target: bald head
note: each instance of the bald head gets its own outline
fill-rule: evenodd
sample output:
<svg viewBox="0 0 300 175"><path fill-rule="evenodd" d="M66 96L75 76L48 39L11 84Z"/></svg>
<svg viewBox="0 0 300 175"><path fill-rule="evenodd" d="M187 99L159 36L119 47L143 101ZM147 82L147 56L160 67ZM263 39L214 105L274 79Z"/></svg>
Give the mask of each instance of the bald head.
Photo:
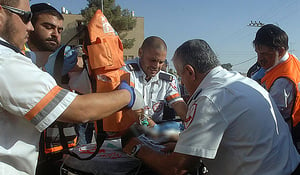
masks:
<svg viewBox="0 0 300 175"><path fill-rule="evenodd" d="M146 38L143 43L141 47L142 50L148 49L152 49L164 51L167 51L167 46L165 42L159 37L155 36L151 36L147 38Z"/></svg>
<svg viewBox="0 0 300 175"><path fill-rule="evenodd" d="M143 43L139 50L140 64L141 67L143 71L146 75L146 80L148 81L158 73L161 69L165 61L167 52L167 47L165 42L160 38L155 36L151 36L151 37L146 38Z"/></svg>

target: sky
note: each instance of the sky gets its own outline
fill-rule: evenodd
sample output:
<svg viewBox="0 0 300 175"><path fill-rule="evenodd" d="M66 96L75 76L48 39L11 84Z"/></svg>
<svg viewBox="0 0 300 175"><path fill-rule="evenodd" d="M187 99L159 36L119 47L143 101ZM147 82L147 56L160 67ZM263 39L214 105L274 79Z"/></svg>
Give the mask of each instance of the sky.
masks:
<svg viewBox="0 0 300 175"><path fill-rule="evenodd" d="M285 31L289 37L289 52L294 54L300 58L300 0L228 0L224 1L216 0L187 0L183 1L175 0L116 0L116 4L122 6L120 7L134 12L135 16L144 17L144 33L145 37L152 36L158 36L165 40L168 47L167 59L171 60L176 48L186 41L192 39L202 39L208 42L217 55L221 63L225 64L229 63L233 65L233 70L245 73L256 61L256 54L253 47L252 42L255 38L255 34L259 28L249 26L250 22L261 22L265 24L273 24L277 25ZM64 7L74 14L79 14L81 9L84 9L89 3L85 0L31 0L30 4L43 2L47 2L59 10Z"/></svg>

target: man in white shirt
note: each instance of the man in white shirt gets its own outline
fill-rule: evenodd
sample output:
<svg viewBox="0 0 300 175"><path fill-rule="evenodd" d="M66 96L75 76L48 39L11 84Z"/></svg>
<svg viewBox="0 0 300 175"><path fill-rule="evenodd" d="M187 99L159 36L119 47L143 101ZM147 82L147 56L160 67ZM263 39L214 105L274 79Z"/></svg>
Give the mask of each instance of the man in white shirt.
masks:
<svg viewBox="0 0 300 175"><path fill-rule="evenodd" d="M30 32L28 41L25 47L25 55L31 58L32 62L45 71L52 75L58 84L71 91L81 94L86 94L84 91L91 92L91 88L84 89L74 88L73 84L68 83L75 79L77 80L76 86L80 87L88 87L90 83L87 73L83 69L83 65L78 66L76 63L82 63L81 57L77 58L77 51L68 46L61 45L61 36L63 29L64 16L56 9L47 3L37 3L30 6L33 15L31 21L35 31ZM55 122L45 130L41 135L38 166L37 166L36 175L46 175L59 174L60 170L60 161L63 156L63 150L66 149L75 147L77 144L81 144L85 139L84 132L78 132L78 138L77 135L77 126L90 126L94 124L88 125L88 123L78 124L77 125L70 123ZM63 64L54 64L61 59L62 59ZM66 135L66 140L61 139L61 135ZM63 146L65 141L67 146L64 148ZM78 79L83 76L87 79ZM73 77L74 74L82 76ZM64 48L64 52L59 51ZM93 130L91 130L91 135L93 134Z"/></svg>
<svg viewBox="0 0 300 175"><path fill-rule="evenodd" d="M300 157L293 143L288 126L284 121L274 102L267 91L256 82L239 74L238 72L230 72L222 68L215 54L210 47L205 41L198 39L194 39L183 43L175 52L173 59L174 65L182 82L191 96L188 102L188 112L185 121L185 130L181 133L173 151L169 144L164 151L167 151L166 155L153 150L143 144L136 139L131 139L124 149L125 152L136 156L141 159L150 167L161 174L184 174L193 171L202 162L208 170L208 173L214 175L255 175L259 174L270 175L291 175L295 171L300 161Z"/></svg>
<svg viewBox="0 0 300 175"><path fill-rule="evenodd" d="M183 99L180 95L179 90L177 86L177 80L175 76L166 72L161 70L165 64L166 59L167 47L166 43L160 37L154 36L150 36L145 39L142 44L138 51L139 57L135 59L127 61L125 69L130 73L130 79L132 86L143 95L145 106L145 110L150 117L149 122L149 126L164 130L163 127L170 128L174 128L180 130L178 123L174 121L170 121L166 122L168 118L173 118L167 115L172 115L171 113L167 114L167 106L173 109L180 118L184 120L186 113L187 109L186 104ZM160 125L158 124L163 123Z"/></svg>

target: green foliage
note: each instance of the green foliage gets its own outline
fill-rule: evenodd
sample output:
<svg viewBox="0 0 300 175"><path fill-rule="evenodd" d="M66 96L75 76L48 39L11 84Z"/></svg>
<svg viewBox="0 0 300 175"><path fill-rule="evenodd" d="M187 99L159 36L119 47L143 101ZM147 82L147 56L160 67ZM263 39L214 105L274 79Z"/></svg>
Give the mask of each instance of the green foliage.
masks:
<svg viewBox="0 0 300 175"><path fill-rule="evenodd" d="M133 47L135 41L134 37L133 39L123 39L127 36L126 32L131 30L135 27L136 23L136 19L133 18L129 10L128 9L124 9L122 10L120 6L115 4L115 0L103 0L103 12L107 19L115 30L119 35L121 40L122 40L123 46L126 49ZM82 15L88 23L94 14L98 9L102 10L102 0L87 0L88 2L88 7L80 11Z"/></svg>

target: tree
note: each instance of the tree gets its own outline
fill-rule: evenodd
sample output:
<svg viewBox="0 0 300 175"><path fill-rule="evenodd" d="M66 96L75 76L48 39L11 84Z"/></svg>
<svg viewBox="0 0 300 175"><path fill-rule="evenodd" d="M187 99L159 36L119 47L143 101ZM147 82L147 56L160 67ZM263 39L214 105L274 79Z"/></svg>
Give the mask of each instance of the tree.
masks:
<svg viewBox="0 0 300 175"><path fill-rule="evenodd" d="M132 47L133 47L135 40L134 38L130 39L124 39L127 35L126 31L132 30L136 25L136 19L133 18L129 10L128 9L124 9L122 10L120 6L115 4L115 0L103 0L103 4L101 0L88 0L88 7L80 11L82 15L88 23L98 9L102 9L102 3L103 5L103 12L109 22L115 30L118 33L123 45L124 49L128 49Z"/></svg>

